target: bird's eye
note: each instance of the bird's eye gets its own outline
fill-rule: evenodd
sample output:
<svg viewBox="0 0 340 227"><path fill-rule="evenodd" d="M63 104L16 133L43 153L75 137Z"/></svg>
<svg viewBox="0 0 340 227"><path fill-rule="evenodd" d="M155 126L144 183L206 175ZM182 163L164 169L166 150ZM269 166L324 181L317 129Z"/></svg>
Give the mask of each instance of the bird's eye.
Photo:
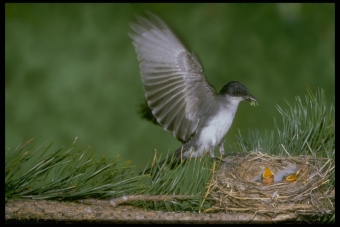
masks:
<svg viewBox="0 0 340 227"><path fill-rule="evenodd" d="M237 93L241 93L241 92L238 88Z"/></svg>

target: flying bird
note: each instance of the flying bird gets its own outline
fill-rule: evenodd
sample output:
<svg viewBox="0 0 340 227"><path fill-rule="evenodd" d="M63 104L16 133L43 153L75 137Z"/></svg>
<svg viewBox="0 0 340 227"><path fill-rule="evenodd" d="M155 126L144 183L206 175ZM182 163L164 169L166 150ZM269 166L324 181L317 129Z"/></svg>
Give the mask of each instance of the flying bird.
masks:
<svg viewBox="0 0 340 227"><path fill-rule="evenodd" d="M152 115L165 130L172 132L173 136L182 142L182 146L177 149L174 153L175 160L185 159L202 156L205 152L209 152L211 157L214 158L214 151L217 146L221 155L225 154L224 145L224 137L228 131L234 119L239 103L244 100L250 101L253 104L257 104L257 100L252 96L244 85L236 81L232 81L228 83L217 93L213 87L209 84L205 76L198 58L193 53L188 51L167 25L157 16L148 12L149 19L138 16L136 16L138 22L129 24L132 30L128 35L132 38L139 63L140 72L148 105L152 111Z"/></svg>

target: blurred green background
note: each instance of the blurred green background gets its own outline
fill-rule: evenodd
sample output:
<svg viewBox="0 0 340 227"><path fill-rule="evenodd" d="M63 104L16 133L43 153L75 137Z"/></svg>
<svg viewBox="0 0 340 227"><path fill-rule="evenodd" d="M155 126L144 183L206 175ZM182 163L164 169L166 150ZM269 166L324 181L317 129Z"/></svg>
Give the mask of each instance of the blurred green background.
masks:
<svg viewBox="0 0 340 227"><path fill-rule="evenodd" d="M273 130L273 120L274 116L280 123L281 118L275 107L277 103L285 108L285 100L293 103L295 95L305 96L307 84L314 90L319 87L324 89L329 103L334 102L335 52L335 4L5 4L5 147L13 149L20 143L34 137L36 147L46 141L54 142L53 147L69 146L77 135L77 145L86 147L90 144L99 154L114 155L120 154L123 160L132 160L139 170L145 167L155 150L163 154L178 148L180 144L172 135L161 128L141 119L137 113L144 96L136 55L130 38L127 34L130 30L128 23L136 21L134 14L145 16L145 9L159 16L172 28L188 49L194 52L199 58L209 81L219 91L228 81L237 80L246 85L253 96L259 100L259 106L253 107L247 102L241 103L234 122L225 139L226 152L231 152L238 129L246 136L248 129L264 132Z"/></svg>

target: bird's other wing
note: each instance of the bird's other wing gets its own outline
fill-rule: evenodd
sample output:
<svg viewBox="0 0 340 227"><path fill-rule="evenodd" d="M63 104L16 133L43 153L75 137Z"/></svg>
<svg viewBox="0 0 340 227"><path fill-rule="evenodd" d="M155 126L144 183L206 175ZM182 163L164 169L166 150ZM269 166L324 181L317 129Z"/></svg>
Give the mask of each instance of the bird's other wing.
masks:
<svg viewBox="0 0 340 227"><path fill-rule="evenodd" d="M205 101L212 102L216 101L216 92L206 79L201 66L196 56L188 51L165 23L158 17L148 12L150 20L137 16L138 23L130 23L130 26L134 32L128 34L133 40L139 63L141 76L144 86L145 94L148 104L157 120L164 129L172 132L174 137L183 142L187 141L195 131L198 125L200 120L197 114L200 103Z"/></svg>

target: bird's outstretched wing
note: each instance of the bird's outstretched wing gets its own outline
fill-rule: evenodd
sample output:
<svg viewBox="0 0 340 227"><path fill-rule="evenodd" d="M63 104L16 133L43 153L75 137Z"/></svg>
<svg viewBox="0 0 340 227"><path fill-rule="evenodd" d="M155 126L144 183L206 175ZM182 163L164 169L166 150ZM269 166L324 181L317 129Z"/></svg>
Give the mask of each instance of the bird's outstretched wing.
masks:
<svg viewBox="0 0 340 227"><path fill-rule="evenodd" d="M201 66L196 56L188 51L165 23L155 15L149 13L150 20L137 16L138 23L130 23L130 26L134 32L128 33L133 41L139 62L140 70L146 98L153 114L159 123L164 129L172 132L174 137L183 142L187 141L195 131L200 121L198 114L201 102L215 102L217 96L215 90L208 82L205 77Z"/></svg>

